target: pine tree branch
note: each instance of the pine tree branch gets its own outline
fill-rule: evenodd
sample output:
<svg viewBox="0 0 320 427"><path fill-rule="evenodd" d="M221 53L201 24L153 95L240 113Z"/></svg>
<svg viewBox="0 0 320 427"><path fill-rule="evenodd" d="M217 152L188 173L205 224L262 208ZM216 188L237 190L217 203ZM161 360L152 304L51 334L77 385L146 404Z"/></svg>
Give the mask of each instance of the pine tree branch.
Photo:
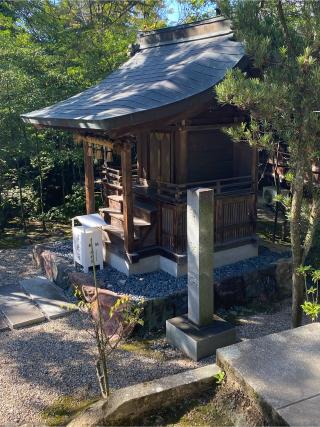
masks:
<svg viewBox="0 0 320 427"><path fill-rule="evenodd" d="M278 0L277 3L277 9L280 21L286 40L288 48L292 55L294 54L294 49L287 24L285 16L283 9L282 0Z"/></svg>

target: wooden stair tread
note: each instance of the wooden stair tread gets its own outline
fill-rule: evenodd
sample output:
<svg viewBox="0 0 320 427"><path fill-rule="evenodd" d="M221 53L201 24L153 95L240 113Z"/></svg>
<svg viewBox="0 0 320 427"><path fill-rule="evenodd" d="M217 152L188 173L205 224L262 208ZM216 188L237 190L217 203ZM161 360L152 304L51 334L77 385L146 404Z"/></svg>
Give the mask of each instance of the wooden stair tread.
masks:
<svg viewBox="0 0 320 427"><path fill-rule="evenodd" d="M122 240L124 240L124 231L122 228L109 224L108 224L104 226L103 225L102 230L113 234L120 238ZM134 238L134 240L139 240L135 233Z"/></svg>
<svg viewBox="0 0 320 427"><path fill-rule="evenodd" d="M109 199L119 202L123 201L123 196L121 195L109 195L107 196L108 198Z"/></svg>
<svg viewBox="0 0 320 427"><path fill-rule="evenodd" d="M150 226L151 224L151 223L140 218L135 217L133 218L134 226L142 227L145 226ZM122 213L116 213L112 212L111 214L109 211L110 216L111 216L121 221L123 221L124 217Z"/></svg>
<svg viewBox="0 0 320 427"><path fill-rule="evenodd" d="M99 212L113 214L121 214L121 210L119 209L112 208L108 207L103 207L105 208L99 208Z"/></svg>
<svg viewBox="0 0 320 427"><path fill-rule="evenodd" d="M105 186L116 189L122 190L122 186L117 184L111 183L107 181L104 178L103 182Z"/></svg>

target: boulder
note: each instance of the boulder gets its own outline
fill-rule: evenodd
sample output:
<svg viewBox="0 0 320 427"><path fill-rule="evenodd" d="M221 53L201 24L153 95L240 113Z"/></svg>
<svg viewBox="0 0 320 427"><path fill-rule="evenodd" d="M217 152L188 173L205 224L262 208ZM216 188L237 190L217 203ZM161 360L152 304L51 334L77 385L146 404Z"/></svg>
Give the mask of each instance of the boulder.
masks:
<svg viewBox="0 0 320 427"><path fill-rule="evenodd" d="M117 306L112 315L110 317L111 309L119 299L123 298L123 295L117 294L109 290L98 288L98 294L95 286L87 286L82 286L82 291L84 298L90 305L90 311L93 318L97 324L99 321L99 305L102 318L103 329L107 337L111 337L115 340L119 338L119 336L128 336L132 331L135 325L128 325L124 320L124 313L128 308L129 302L124 302Z"/></svg>
<svg viewBox="0 0 320 427"><path fill-rule="evenodd" d="M73 269L72 265L64 258L48 250L44 250L41 255L43 264L43 269L48 279L53 281L60 287L65 290L69 289L70 284L68 275Z"/></svg>
<svg viewBox="0 0 320 427"><path fill-rule="evenodd" d="M68 278L71 286L73 290L77 289L81 290L83 286L90 286L94 287L95 285L93 276L89 274L81 272L72 271L68 273ZM97 285L100 289L104 286L103 282L101 280L97 279Z"/></svg>
<svg viewBox="0 0 320 427"><path fill-rule="evenodd" d="M253 301L260 303L265 303L269 301L274 299L278 294L278 286L275 277L275 267L271 265L262 269L250 272L244 274L243 277L246 286L246 298L247 302Z"/></svg>
<svg viewBox="0 0 320 427"><path fill-rule="evenodd" d="M215 282L214 286L216 303L215 305L226 308L229 308L236 305L241 305L245 304L245 284L243 278L239 276L240 277L226 278L219 282Z"/></svg>
<svg viewBox="0 0 320 427"><path fill-rule="evenodd" d="M275 278L280 291L283 296L287 297L291 296L292 288L292 259L290 258L282 258L280 259L274 263L275 269Z"/></svg>
<svg viewBox="0 0 320 427"><path fill-rule="evenodd" d="M35 263L37 268L39 268L43 269L43 259L42 254L45 249L45 247L44 246L40 244L36 244L33 248L33 259Z"/></svg>

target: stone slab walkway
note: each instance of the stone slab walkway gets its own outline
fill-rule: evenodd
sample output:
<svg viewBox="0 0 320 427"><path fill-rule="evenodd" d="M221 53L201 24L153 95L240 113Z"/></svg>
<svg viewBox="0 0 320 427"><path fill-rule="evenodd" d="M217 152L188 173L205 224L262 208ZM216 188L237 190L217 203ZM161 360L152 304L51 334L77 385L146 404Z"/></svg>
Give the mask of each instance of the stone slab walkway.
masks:
<svg viewBox="0 0 320 427"><path fill-rule="evenodd" d="M320 426L319 410L320 398L320 323L313 323L299 328L278 333L247 341L218 350L217 355L217 363L227 371L231 372L240 382L245 384L248 389L254 391L265 405L274 412L286 423L293 426Z"/></svg>
<svg viewBox="0 0 320 427"><path fill-rule="evenodd" d="M63 291L47 279L36 277L36 278L24 280L20 282L21 287L40 308L45 314L47 318L51 320L57 318L61 317L76 309L74 305L69 303L64 294Z"/></svg>
<svg viewBox="0 0 320 427"><path fill-rule="evenodd" d="M40 277L23 280L19 284L2 286L0 288L0 315L0 330L5 330L9 327L13 329L29 326L59 317L63 316L76 309L76 307L68 302L61 290L48 280Z"/></svg>

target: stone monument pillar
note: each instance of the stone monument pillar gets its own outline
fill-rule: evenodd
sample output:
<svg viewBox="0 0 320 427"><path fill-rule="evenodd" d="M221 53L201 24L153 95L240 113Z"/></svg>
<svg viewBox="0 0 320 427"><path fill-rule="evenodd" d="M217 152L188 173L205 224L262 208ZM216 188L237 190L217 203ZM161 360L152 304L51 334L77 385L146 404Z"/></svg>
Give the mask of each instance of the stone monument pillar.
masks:
<svg viewBox="0 0 320 427"><path fill-rule="evenodd" d="M215 354L215 349L236 343L235 328L220 318L214 315L214 291L213 268L214 215L213 211L214 203L212 189L199 188L188 190L187 199L187 239L188 247L187 251L188 259L188 314L167 320L166 325L166 336L168 341L194 360L197 360Z"/></svg>
<svg viewBox="0 0 320 427"><path fill-rule="evenodd" d="M204 189L189 190L187 194L187 246L188 268L188 317L191 322L198 326L203 326L212 323L214 300L213 285L213 189Z"/></svg>

